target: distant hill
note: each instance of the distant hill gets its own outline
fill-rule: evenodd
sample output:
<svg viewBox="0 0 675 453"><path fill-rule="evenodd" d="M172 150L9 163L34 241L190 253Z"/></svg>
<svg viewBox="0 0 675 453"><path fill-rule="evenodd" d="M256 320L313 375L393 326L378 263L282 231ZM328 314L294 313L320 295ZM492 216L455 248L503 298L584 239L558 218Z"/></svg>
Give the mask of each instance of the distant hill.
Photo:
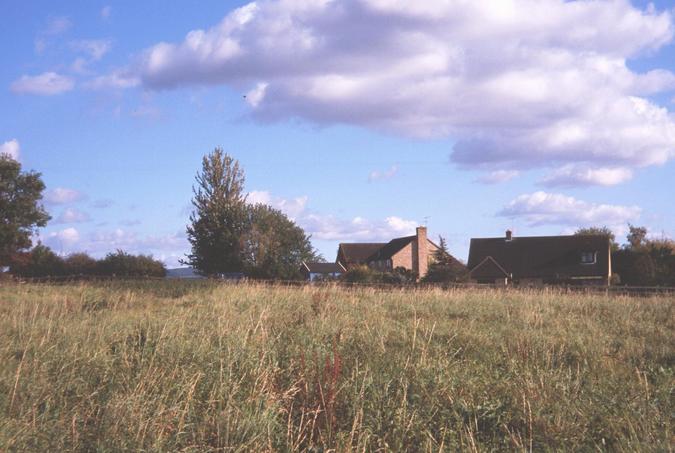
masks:
<svg viewBox="0 0 675 453"><path fill-rule="evenodd" d="M182 268L167 269L166 278L181 279L200 279L204 277L196 273L194 269L190 267L184 267Z"/></svg>

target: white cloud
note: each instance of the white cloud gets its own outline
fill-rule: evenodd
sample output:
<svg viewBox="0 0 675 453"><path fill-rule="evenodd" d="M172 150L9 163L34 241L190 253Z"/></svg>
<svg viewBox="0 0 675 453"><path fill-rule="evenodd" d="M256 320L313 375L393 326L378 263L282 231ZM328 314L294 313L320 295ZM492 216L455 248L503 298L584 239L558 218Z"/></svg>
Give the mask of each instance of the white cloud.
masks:
<svg viewBox="0 0 675 453"><path fill-rule="evenodd" d="M91 218L87 213L74 208L67 208L55 219L54 223L80 223L89 221Z"/></svg>
<svg viewBox="0 0 675 453"><path fill-rule="evenodd" d="M370 173L368 177L368 182L372 182L380 180L387 180L393 178L398 172L398 165L394 165L388 169L384 171L375 170Z"/></svg>
<svg viewBox="0 0 675 453"><path fill-rule="evenodd" d="M60 94L74 89L75 82L70 78L66 76L60 75L54 72L46 72L39 75L33 76L24 75L12 83L10 88L13 92L22 94L51 95Z"/></svg>
<svg viewBox="0 0 675 453"><path fill-rule="evenodd" d="M248 203L260 203L267 204L285 213L315 239L322 240L361 241L388 241L395 237L410 235L415 233L416 222L395 216L390 216L383 219L368 219L358 216L351 219L338 218L334 216L317 213L307 209L308 196L304 196L288 199L274 196L267 191L253 191L248 194Z"/></svg>
<svg viewBox="0 0 675 453"><path fill-rule="evenodd" d="M609 186L620 184L631 179L633 175L632 169L622 167L610 168L589 168L588 166L576 165L565 165L546 176L540 183L545 186L549 187L566 186L570 187L575 186L588 186L592 185Z"/></svg>
<svg viewBox="0 0 675 453"><path fill-rule="evenodd" d="M269 205L285 213L291 220L296 220L305 210L306 204L308 200L308 196L304 196L288 199L272 196L268 191L253 191L248 193L247 197L247 201L252 204L260 203Z"/></svg>
<svg viewBox="0 0 675 453"><path fill-rule="evenodd" d="M53 204L65 204L74 202L82 200L84 198L84 194L76 190L62 187L58 187L53 189L47 190L44 196L45 202Z"/></svg>
<svg viewBox="0 0 675 453"><path fill-rule="evenodd" d="M95 61L99 60L112 49L112 41L108 39L99 39L97 40L79 40L70 42L70 47L74 50L86 54L90 60Z"/></svg>
<svg viewBox="0 0 675 453"><path fill-rule="evenodd" d="M511 180L520 175L520 172L515 170L495 170L479 177L476 181L486 184L496 184L506 182Z"/></svg>
<svg viewBox="0 0 675 453"><path fill-rule="evenodd" d="M0 154L6 154L10 156L13 160L19 160L20 152L20 145L17 139L13 139L0 144Z"/></svg>
<svg viewBox="0 0 675 453"><path fill-rule="evenodd" d="M59 253L70 253L75 250L72 248L80 242L80 235L77 229L70 227L65 229L47 234L44 241L45 244Z"/></svg>
<svg viewBox="0 0 675 453"><path fill-rule="evenodd" d="M560 194L539 191L531 194L524 194L517 197L505 206L497 215L512 218L521 218L531 226L550 225L564 225L577 227L582 226L607 226L614 227L624 225L628 222L633 222L639 218L641 211L640 207L591 203Z"/></svg>
<svg viewBox="0 0 675 453"><path fill-rule="evenodd" d="M228 14L220 23L206 30L192 30L181 43L159 43L142 53L133 68L146 88L161 89L192 85L226 84L244 93L255 117L263 119L303 118L319 123L346 123L413 136L452 137L456 143L451 159L462 167L523 169L581 163L594 168L657 165L675 157L675 123L667 110L642 97L675 88L675 74L661 68L641 74L629 68L626 61L655 51L672 41L674 31L672 13L638 8L625 1L512 0L503 2L354 0L339 2L318 0L314 1L264 1L249 4Z"/></svg>
<svg viewBox="0 0 675 453"><path fill-rule="evenodd" d="M140 84L140 80L135 76L123 71L116 71L107 75L95 77L84 84L85 88L94 90L105 89L123 89L136 87Z"/></svg>

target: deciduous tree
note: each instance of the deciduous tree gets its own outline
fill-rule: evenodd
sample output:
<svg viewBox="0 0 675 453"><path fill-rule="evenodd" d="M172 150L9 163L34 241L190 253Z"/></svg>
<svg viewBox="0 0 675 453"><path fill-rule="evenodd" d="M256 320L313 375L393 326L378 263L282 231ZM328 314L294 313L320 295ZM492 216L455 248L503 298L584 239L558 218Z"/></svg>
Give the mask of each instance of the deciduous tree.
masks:
<svg viewBox="0 0 675 453"><path fill-rule="evenodd" d="M200 274L209 275L243 271L244 265L242 258L243 238L247 228L246 196L243 192L244 182L244 174L237 161L227 154L219 147L203 158L201 171L196 175L196 184L193 188L193 210L190 216L190 223L187 227L187 234L191 247L191 252L182 263L192 265Z"/></svg>
<svg viewBox="0 0 675 453"><path fill-rule="evenodd" d="M33 171L22 172L20 163L5 154L0 154L0 266L8 265L13 254L30 248L32 244L31 237L37 228L45 226L50 217L40 203L45 186L41 178L41 174Z"/></svg>

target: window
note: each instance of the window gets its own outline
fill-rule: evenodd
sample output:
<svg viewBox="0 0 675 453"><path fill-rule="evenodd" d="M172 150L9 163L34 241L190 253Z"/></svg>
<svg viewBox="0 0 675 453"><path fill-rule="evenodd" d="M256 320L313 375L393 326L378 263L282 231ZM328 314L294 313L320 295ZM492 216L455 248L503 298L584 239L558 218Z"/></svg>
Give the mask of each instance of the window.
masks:
<svg viewBox="0 0 675 453"><path fill-rule="evenodd" d="M596 263L596 252L591 252L585 251L581 253L581 263L584 264L592 264Z"/></svg>

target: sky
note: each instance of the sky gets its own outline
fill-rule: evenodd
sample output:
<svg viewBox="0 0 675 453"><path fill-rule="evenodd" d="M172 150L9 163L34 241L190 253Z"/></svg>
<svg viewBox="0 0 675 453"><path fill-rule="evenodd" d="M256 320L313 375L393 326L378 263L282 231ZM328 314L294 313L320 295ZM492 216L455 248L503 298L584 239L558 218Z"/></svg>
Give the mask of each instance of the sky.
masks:
<svg viewBox="0 0 675 453"><path fill-rule="evenodd" d="M453 256L466 261L470 237L497 237L510 228L516 236L570 234L580 227L608 225L622 242L630 224L647 226L652 236L675 236L675 113L675 2L523 0L410 2L405 0L119 1L59 1L1 0L4 21L0 33L0 151L19 159L24 169L40 172L47 187L43 201L53 220L34 237L62 254L84 251L98 258L117 249L152 255L174 268L189 249L185 233L194 181L203 156L219 146L239 161L245 172L248 201L267 203L282 210L311 236L314 245L328 261L334 260L338 242L377 242L414 233L417 225L426 225L433 240L443 235Z"/></svg>

